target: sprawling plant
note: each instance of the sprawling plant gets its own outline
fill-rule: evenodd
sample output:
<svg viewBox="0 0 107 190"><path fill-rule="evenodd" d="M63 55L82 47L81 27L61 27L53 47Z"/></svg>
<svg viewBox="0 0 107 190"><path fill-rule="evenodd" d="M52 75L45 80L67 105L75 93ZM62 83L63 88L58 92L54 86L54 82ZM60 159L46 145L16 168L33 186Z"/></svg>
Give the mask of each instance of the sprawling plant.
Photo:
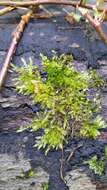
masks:
<svg viewBox="0 0 107 190"><path fill-rule="evenodd" d="M16 9L20 9L28 11L25 15L21 16L21 20L16 29L12 34L12 40L5 58L3 66L0 72L0 91L2 87L11 61L12 61L13 55L15 54L17 46L23 33L26 26L29 22L31 17L36 18L49 18L55 15L56 14L52 13L45 8L44 5L49 4L54 5L52 4L57 5L70 6L75 8L75 11L69 12L65 9L63 8L67 14L65 18L66 18L66 20L72 24L73 24L80 21L82 17L92 25L102 41L107 45L107 36L105 32L103 31L102 22L107 21L107 10L106 6L107 0L97 0L93 2L86 0L79 0L75 1L67 0L59 0L61 1L55 0L29 0L31 1L25 0L22 1L18 0L14 0L10 1L6 0L5 1L1 0L0 2L0 6L5 8L0 8L0 16L1 16ZM45 12L43 14L39 13L39 15L37 12L41 7ZM80 12L79 13L79 14L76 13Z"/></svg>
<svg viewBox="0 0 107 190"><path fill-rule="evenodd" d="M106 167L107 161L107 146L105 146L104 151L104 152L101 158L100 157L99 159L97 155L95 155L92 157L87 161L86 162L89 166L89 167L93 172L94 170L94 173L101 176L104 172Z"/></svg>
<svg viewBox="0 0 107 190"><path fill-rule="evenodd" d="M83 72L78 72L72 63L73 59L71 55L66 55L68 56L62 55L58 57L56 54L50 59L45 56L41 55L42 64L42 68L38 68L37 66L33 66L32 60L31 59L28 64L24 61L23 67L17 68L14 69L19 72L19 76L16 80L16 87L19 92L25 95L30 95L30 96L34 102L38 102L41 106L41 112L37 113L35 118L32 122L29 127L34 131L42 129L43 133L41 132L40 136L36 138L36 145L39 148L46 148L47 153L50 149L57 148L62 148L64 143L67 142L68 137L72 137L77 135L82 136L96 138L97 135L99 135L99 129L106 126L101 117L97 114L100 108L100 104L98 92L99 86L104 82L96 75L95 71Z"/></svg>

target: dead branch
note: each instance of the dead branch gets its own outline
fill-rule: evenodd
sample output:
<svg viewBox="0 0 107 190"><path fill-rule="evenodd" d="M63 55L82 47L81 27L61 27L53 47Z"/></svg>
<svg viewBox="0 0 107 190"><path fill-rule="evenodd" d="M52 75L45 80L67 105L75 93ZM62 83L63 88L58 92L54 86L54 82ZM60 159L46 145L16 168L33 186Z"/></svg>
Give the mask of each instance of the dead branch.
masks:
<svg viewBox="0 0 107 190"><path fill-rule="evenodd" d="M95 29L97 33L103 42L107 45L107 35L106 35L101 27L101 23L99 21L95 21L91 16L87 14L87 16L86 14L87 21L88 19L91 24Z"/></svg>
<svg viewBox="0 0 107 190"><path fill-rule="evenodd" d="M12 38L13 38L9 48L6 56L4 62L3 66L0 73L0 91L1 89L6 76L8 69L9 66L13 56L16 51L16 48L18 44L23 33L25 27L28 23L32 14L32 11L29 11L26 15L22 16L21 20L19 24L20 25L18 25L16 30L12 36Z"/></svg>
<svg viewBox="0 0 107 190"><path fill-rule="evenodd" d="M37 14L33 14L32 17L34 19L48 19L54 16L54 14L49 13L51 14L47 13L35 13Z"/></svg>
<svg viewBox="0 0 107 190"><path fill-rule="evenodd" d="M61 153L60 166L60 176L63 182L65 181L64 178L63 172L64 164L64 154L63 149L62 147Z"/></svg>
<svg viewBox="0 0 107 190"><path fill-rule="evenodd" d="M83 146L83 144L80 144L72 150L69 155L66 161L69 162L74 155L76 151L77 150Z"/></svg>
<svg viewBox="0 0 107 190"><path fill-rule="evenodd" d="M6 6L21 7L27 7L39 5L50 4L62 5L66 5L70 6L77 7L77 5L80 5L81 7L85 7L84 8L93 10L93 5L87 4L81 4L81 6L79 1L75 2L77 1L60 0L38 0L22 1L2 1L4 0L0 1L0 6ZM107 12L107 8L101 9L103 8L98 8L99 11L104 11L104 9L106 13Z"/></svg>
<svg viewBox="0 0 107 190"><path fill-rule="evenodd" d="M81 13L83 17L84 15L85 19L87 19L94 28L103 42L107 45L107 36L104 32L101 27L101 22L97 20L92 18L86 9L85 11L84 9L79 7L78 9Z"/></svg>
<svg viewBox="0 0 107 190"><path fill-rule="evenodd" d="M6 7L0 10L0 16L1 16L5 14L14 10L15 8L16 7L12 7L8 6L10 7Z"/></svg>

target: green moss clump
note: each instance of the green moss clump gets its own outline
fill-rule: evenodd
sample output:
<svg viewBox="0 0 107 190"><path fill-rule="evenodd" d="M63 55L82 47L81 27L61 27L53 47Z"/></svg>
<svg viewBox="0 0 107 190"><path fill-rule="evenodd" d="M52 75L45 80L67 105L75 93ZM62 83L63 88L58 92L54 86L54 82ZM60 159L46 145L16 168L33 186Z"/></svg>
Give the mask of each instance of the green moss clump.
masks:
<svg viewBox="0 0 107 190"><path fill-rule="evenodd" d="M16 80L16 87L19 92L25 95L29 95L34 102L38 102L41 106L41 110L36 116L29 127L34 131L41 129L45 132L40 136L36 138L36 146L39 148L46 148L46 153L51 149L58 148L62 148L64 143L67 142L68 137L76 136L82 136L96 138L99 133L99 129L105 127L105 124L101 117L97 114L100 110L99 91L99 87L103 83L101 79L96 75L95 71L91 71L79 72L73 67L72 63L73 59L72 56L66 55L68 56L62 55L58 57L56 54L50 59L45 56L41 55L42 65L42 69L39 68L33 65L32 60L30 60L30 63L24 63L23 67L14 69L19 72L19 76ZM89 93L94 89L93 96Z"/></svg>

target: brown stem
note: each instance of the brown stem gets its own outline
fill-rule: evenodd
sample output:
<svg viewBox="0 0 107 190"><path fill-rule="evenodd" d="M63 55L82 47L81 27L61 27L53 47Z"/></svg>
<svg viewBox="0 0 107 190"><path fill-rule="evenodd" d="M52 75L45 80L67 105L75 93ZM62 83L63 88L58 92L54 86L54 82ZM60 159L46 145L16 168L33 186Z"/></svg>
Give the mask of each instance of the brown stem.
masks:
<svg viewBox="0 0 107 190"><path fill-rule="evenodd" d="M74 155L77 150L83 146L83 144L80 144L72 150L69 155L66 161L69 162Z"/></svg>
<svg viewBox="0 0 107 190"><path fill-rule="evenodd" d="M80 7L83 3L84 5L84 0L79 0L79 5Z"/></svg>
<svg viewBox="0 0 107 190"><path fill-rule="evenodd" d="M0 91L1 89L6 76L8 69L9 66L13 56L16 51L16 48L21 37L23 33L25 27L29 21L32 14L32 11L29 11L26 15L22 16L22 18L18 26L17 27L16 31L14 32L12 41L9 48L6 56L4 62L3 66L0 73Z"/></svg>
<svg viewBox="0 0 107 190"><path fill-rule="evenodd" d="M89 20L89 21L95 29L102 41L106 44L107 44L107 36L104 32L101 27L101 23L100 22L95 20L88 14L86 16L87 20Z"/></svg>
<svg viewBox="0 0 107 190"><path fill-rule="evenodd" d="M63 149L62 147L61 154L60 167L60 176L62 180L63 182L64 180L63 172L64 162L64 154Z"/></svg>
<svg viewBox="0 0 107 190"><path fill-rule="evenodd" d="M32 17L32 18L37 19L47 19L52 17L53 16L55 15L53 14L49 13L51 14L47 13L35 13L37 14L33 14Z"/></svg>
<svg viewBox="0 0 107 190"><path fill-rule="evenodd" d="M24 2L20 1L2 1L4 0L0 1L0 6L6 6L21 7L26 7L38 5L49 4L63 5L74 6L72 7L77 7L78 4L79 6L79 1L75 2L77 1L60 0L37 0L23 1ZM82 7L93 10L93 5L87 4L81 4L81 8ZM100 8L97 10L102 11L104 10ZM105 8L106 13L107 12L107 8Z"/></svg>
<svg viewBox="0 0 107 190"><path fill-rule="evenodd" d="M0 10L0 16L1 16L9 12L10 12L16 8L12 7L8 6L10 7L6 7Z"/></svg>
<svg viewBox="0 0 107 190"><path fill-rule="evenodd" d="M104 32L101 27L101 23L99 21L92 18L86 10L85 12L81 9L83 8L78 8L82 15L83 16L85 17L85 20L86 18L95 29L102 41L107 45L107 36Z"/></svg>

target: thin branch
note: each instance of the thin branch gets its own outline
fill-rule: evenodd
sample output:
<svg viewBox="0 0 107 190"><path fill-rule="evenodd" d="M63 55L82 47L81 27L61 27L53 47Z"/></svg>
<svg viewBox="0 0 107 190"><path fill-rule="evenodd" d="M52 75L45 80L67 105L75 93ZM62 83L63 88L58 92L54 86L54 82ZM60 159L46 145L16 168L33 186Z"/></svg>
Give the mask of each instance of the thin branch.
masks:
<svg viewBox="0 0 107 190"><path fill-rule="evenodd" d="M63 172L64 162L64 154L63 149L62 147L61 154L60 167L60 176L63 182L65 181L64 178Z"/></svg>
<svg viewBox="0 0 107 190"><path fill-rule="evenodd" d="M89 14L88 11L85 10L85 9L78 7L78 9L81 13L83 17L84 15L85 19L87 19L94 28L103 42L107 45L107 36L104 32L101 27L101 22L92 18Z"/></svg>
<svg viewBox="0 0 107 190"><path fill-rule="evenodd" d="M79 6L79 1L75 2L77 1L60 0L32 0L28 1L0 1L0 6L6 6L21 7L28 7L38 5L51 4L62 5L66 5L70 6L77 7L78 4ZM82 7L93 10L93 5L87 4L81 4L81 8ZM107 8L101 9L103 8L98 8L99 11L104 11L104 9L107 13Z"/></svg>
<svg viewBox="0 0 107 190"><path fill-rule="evenodd" d="M12 7L8 6L10 7L6 7L0 10L0 16L1 16L5 14L14 10L15 8L16 7Z"/></svg>
<svg viewBox="0 0 107 190"><path fill-rule="evenodd" d="M83 146L83 144L80 144L72 150L69 155L66 161L69 162L74 155L77 150Z"/></svg>
<svg viewBox="0 0 107 190"><path fill-rule="evenodd" d="M35 13L37 14L33 14L32 17L34 19L48 19L56 15L54 14L50 14L52 13L48 14L50 13Z"/></svg>
<svg viewBox="0 0 107 190"><path fill-rule="evenodd" d="M29 11L26 15L22 16L22 18L18 26L17 27L16 31L14 32L12 41L9 48L6 56L4 62L3 66L0 73L0 91L1 89L6 76L8 69L9 66L13 56L16 51L16 48L18 44L23 33L25 27L28 23L32 14L32 11Z"/></svg>

